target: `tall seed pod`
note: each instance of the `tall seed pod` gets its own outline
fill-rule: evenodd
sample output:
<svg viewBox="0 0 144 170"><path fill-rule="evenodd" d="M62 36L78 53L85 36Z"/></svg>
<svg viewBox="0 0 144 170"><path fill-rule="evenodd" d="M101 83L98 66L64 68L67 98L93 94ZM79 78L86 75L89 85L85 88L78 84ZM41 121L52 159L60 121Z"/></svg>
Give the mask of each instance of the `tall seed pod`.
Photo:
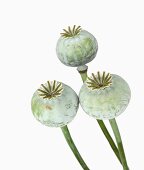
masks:
<svg viewBox="0 0 144 170"><path fill-rule="evenodd" d="M85 30L83 30L80 26L76 27L74 24L73 28L68 27L68 30L64 29L64 33L61 33L61 37L59 39L57 43L56 50L57 55L60 61L64 64L68 66L74 67L81 66L91 61L95 58L98 48L98 44L96 39L92 34Z"/></svg>
<svg viewBox="0 0 144 170"><path fill-rule="evenodd" d="M55 127L60 127L64 126L70 122L72 121L76 114L78 109L79 103L78 97L74 90L70 87L66 85L65 84L54 80L55 81L49 82L51 81L47 81L47 83L41 85L39 89L35 92L32 98L31 105L32 110L33 114L37 120L44 124L48 126Z"/></svg>
<svg viewBox="0 0 144 170"><path fill-rule="evenodd" d="M121 114L126 108L130 100L131 94L130 89L127 83L124 79L117 75L113 74L110 75L109 72L107 75L104 71L101 75L98 71L97 74L92 74L92 76L87 78L87 79L81 88L79 95L80 103L84 111L91 116L95 117L97 119L112 119Z"/></svg>

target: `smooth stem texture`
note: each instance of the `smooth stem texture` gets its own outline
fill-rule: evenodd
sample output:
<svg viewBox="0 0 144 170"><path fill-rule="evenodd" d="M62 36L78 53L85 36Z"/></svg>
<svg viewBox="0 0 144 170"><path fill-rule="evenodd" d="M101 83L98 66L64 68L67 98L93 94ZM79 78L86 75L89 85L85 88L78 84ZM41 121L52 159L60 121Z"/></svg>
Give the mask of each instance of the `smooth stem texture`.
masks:
<svg viewBox="0 0 144 170"><path fill-rule="evenodd" d="M117 146L116 147L115 143L112 138L105 125L103 121L101 120L97 120L98 123L100 127L103 132L103 134L104 134L112 149L120 162L121 164L121 160Z"/></svg>
<svg viewBox="0 0 144 170"><path fill-rule="evenodd" d="M101 120L97 120L98 123L102 131L110 145L115 154L120 162L121 164L121 160L118 148L117 147L115 144L115 143L107 129L103 121ZM77 69L80 74L83 81L84 83L86 81L87 77L87 72L88 68L85 64L84 66L78 67Z"/></svg>
<svg viewBox="0 0 144 170"><path fill-rule="evenodd" d="M111 125L113 131L117 142L118 147L121 160L123 166L123 170L129 170L127 163L125 154L122 142L120 133L118 127L118 126L115 119L110 119L109 121Z"/></svg>
<svg viewBox="0 0 144 170"><path fill-rule="evenodd" d="M65 127L61 127L61 129L68 144L76 158L84 170L90 170L84 161L79 152L77 148L74 143L69 131L67 126L63 126Z"/></svg>
<svg viewBox="0 0 144 170"><path fill-rule="evenodd" d="M82 80L83 80L83 83L85 81L87 77L87 73L83 72L80 72Z"/></svg>
<svg viewBox="0 0 144 170"><path fill-rule="evenodd" d="M79 66L77 69L77 70L80 74L83 81L84 82L87 78L87 72L88 66L84 65L83 66Z"/></svg>

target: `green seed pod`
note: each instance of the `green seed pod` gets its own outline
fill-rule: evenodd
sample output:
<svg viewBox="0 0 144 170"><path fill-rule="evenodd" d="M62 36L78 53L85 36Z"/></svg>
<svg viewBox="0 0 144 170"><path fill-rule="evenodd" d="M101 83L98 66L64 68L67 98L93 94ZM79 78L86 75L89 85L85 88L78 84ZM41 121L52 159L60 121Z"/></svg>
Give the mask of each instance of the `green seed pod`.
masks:
<svg viewBox="0 0 144 170"><path fill-rule="evenodd" d="M131 94L130 88L129 87L126 81L119 76L114 74L110 75L109 73L107 74L106 75L104 71L102 75L98 71L97 75L92 74L92 76L87 78L87 79L81 88L79 95L79 97L80 103L84 111L89 115L97 119L112 119L121 114L126 108L130 100Z"/></svg>
<svg viewBox="0 0 144 170"><path fill-rule="evenodd" d="M75 24L72 30L69 26L67 31L64 28L64 33L61 33L61 37L59 39L57 43L56 50L57 55L60 61L64 64L68 66L74 67L81 66L92 61L95 57L98 49L98 45L97 41L94 36L90 33L84 30L82 30L80 26L76 27Z"/></svg>
<svg viewBox="0 0 144 170"><path fill-rule="evenodd" d="M53 82L48 81L47 83L41 85L41 86L34 94L32 98L31 105L32 110L33 114L37 120L41 122L41 123L51 127L61 127L66 125L70 122L72 121L76 114L78 109L79 103L78 97L74 90L70 87L66 85L63 83L58 82L54 80Z"/></svg>

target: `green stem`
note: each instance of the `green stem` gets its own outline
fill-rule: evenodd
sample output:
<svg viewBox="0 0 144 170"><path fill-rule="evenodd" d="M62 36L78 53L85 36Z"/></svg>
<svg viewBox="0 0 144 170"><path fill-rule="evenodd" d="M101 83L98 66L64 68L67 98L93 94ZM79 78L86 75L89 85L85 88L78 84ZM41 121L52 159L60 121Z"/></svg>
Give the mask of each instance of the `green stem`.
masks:
<svg viewBox="0 0 144 170"><path fill-rule="evenodd" d="M103 134L104 134L112 149L120 162L121 164L121 161L118 149L116 145L115 144L115 143L112 138L105 125L103 121L101 120L97 120L98 123L100 127L103 132Z"/></svg>
<svg viewBox="0 0 144 170"><path fill-rule="evenodd" d="M61 129L68 144L75 156L78 161L84 170L90 170L84 161L79 152L74 143L69 131L67 126L63 126L65 127L61 127Z"/></svg>
<svg viewBox="0 0 144 170"><path fill-rule="evenodd" d="M117 147L115 144L115 143L108 131L103 121L101 120L97 120L98 123L102 131L110 145L115 154L120 162L121 164L121 161L118 148ZM80 74L83 81L84 82L85 82L87 78L87 74L88 66L84 65L85 66L81 66L77 68L77 69Z"/></svg>
<svg viewBox="0 0 144 170"><path fill-rule="evenodd" d="M84 82L87 78L87 72L88 66L84 65L83 66L79 66L77 69L80 74L83 81Z"/></svg>
<svg viewBox="0 0 144 170"><path fill-rule="evenodd" d="M109 121L111 125L113 131L116 139L119 151L120 157L122 162L123 168L123 170L129 170L127 163L125 154L122 142L120 133L118 127L118 126L115 119L110 119Z"/></svg>

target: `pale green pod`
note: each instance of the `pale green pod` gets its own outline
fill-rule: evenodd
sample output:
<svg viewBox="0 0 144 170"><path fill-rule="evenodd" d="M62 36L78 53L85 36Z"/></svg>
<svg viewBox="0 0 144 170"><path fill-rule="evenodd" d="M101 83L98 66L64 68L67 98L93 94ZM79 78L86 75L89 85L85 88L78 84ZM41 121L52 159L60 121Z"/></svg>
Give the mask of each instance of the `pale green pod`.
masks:
<svg viewBox="0 0 144 170"><path fill-rule="evenodd" d="M93 76L88 78L80 89L79 98L81 106L86 113L91 116L97 119L112 119L116 117L122 113L126 108L130 100L131 94L131 92L129 86L125 80L119 76L114 74L111 75L109 74L106 75L104 71L102 76L98 71L97 75L92 74L92 75Z"/></svg>
<svg viewBox="0 0 144 170"><path fill-rule="evenodd" d="M76 115L78 109L79 103L78 97L74 90L70 87L62 83L55 81L51 82L49 81L46 83L41 85L41 86L34 94L31 101L31 106L34 117L43 124L44 124L51 127L61 127L66 125L73 120L73 119Z"/></svg>
<svg viewBox="0 0 144 170"><path fill-rule="evenodd" d="M57 55L60 61L64 64L68 66L74 67L81 66L91 61L95 58L98 48L98 44L96 38L90 33L88 31L82 30L80 26L76 28L76 26L74 26L72 30L69 26L67 31L66 29L65 31L64 29L65 33L61 33L61 37L59 39L57 43L56 50Z"/></svg>

